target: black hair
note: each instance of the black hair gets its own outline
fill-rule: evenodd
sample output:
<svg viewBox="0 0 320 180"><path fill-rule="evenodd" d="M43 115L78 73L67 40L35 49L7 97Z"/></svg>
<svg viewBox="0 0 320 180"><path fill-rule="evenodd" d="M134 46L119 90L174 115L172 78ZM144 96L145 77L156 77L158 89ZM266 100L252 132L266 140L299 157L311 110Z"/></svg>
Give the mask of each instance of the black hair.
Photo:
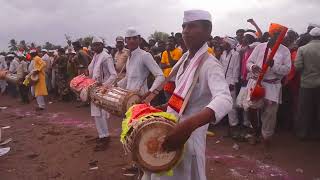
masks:
<svg viewBox="0 0 320 180"><path fill-rule="evenodd" d="M238 33L245 33L245 30L243 29L239 29L235 32Z"/></svg>
<svg viewBox="0 0 320 180"><path fill-rule="evenodd" d="M74 41L76 42L72 42L73 47L77 47L80 48L82 47L80 42L78 41Z"/></svg>
<svg viewBox="0 0 320 180"><path fill-rule="evenodd" d="M58 51L60 53L65 53L65 52L64 48L59 48Z"/></svg>

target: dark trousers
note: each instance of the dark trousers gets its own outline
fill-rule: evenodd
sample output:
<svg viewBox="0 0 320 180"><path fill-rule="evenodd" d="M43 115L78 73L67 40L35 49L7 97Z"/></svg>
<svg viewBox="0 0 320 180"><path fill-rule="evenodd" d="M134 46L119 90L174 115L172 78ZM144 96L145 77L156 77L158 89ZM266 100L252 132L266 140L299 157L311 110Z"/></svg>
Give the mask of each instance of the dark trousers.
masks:
<svg viewBox="0 0 320 180"><path fill-rule="evenodd" d="M295 122L295 130L296 134L298 137L303 139L308 138L319 138L320 136L320 87L316 87L318 88L300 88L299 101L299 115L296 121Z"/></svg>
<svg viewBox="0 0 320 180"><path fill-rule="evenodd" d="M29 87L26 86L22 84L19 84L18 86L20 95L22 102L27 103L29 103L29 95L28 97L29 93Z"/></svg>

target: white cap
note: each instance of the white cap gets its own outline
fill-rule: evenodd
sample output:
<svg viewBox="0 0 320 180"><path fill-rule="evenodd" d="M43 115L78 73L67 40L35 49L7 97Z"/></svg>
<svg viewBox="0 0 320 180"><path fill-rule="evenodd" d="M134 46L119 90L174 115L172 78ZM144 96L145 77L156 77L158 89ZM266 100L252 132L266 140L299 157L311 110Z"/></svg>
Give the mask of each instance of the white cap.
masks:
<svg viewBox="0 0 320 180"><path fill-rule="evenodd" d="M96 36L94 36L92 40L92 43L103 43L103 40L100 38Z"/></svg>
<svg viewBox="0 0 320 180"><path fill-rule="evenodd" d="M320 28L318 27L314 27L310 32L309 34L314 37L316 37L320 36Z"/></svg>
<svg viewBox="0 0 320 180"><path fill-rule="evenodd" d="M232 38L227 36L227 38L226 36L223 40L229 44L230 44L231 48L233 48L237 45L237 41L236 40Z"/></svg>
<svg viewBox="0 0 320 180"><path fill-rule="evenodd" d="M47 49L42 49L41 52L48 52Z"/></svg>
<svg viewBox="0 0 320 180"><path fill-rule="evenodd" d="M141 34L139 33L138 32L134 27L129 27L126 32L125 35L125 37L131 37L138 36Z"/></svg>
<svg viewBox="0 0 320 180"><path fill-rule="evenodd" d="M244 37L246 35L250 35L253 36L256 40L258 38L256 34L252 32L248 32L244 33Z"/></svg>
<svg viewBox="0 0 320 180"><path fill-rule="evenodd" d="M207 11L201 10L186 10L188 11L184 11L184 15L183 20L184 23L198 20L207 20L211 22L212 22L211 14Z"/></svg>
<svg viewBox="0 0 320 180"><path fill-rule="evenodd" d="M48 52L50 53L54 53L56 51L54 50L49 50Z"/></svg>
<svg viewBox="0 0 320 180"><path fill-rule="evenodd" d="M30 53L36 53L38 51L36 49L32 49L31 51L30 49Z"/></svg>
<svg viewBox="0 0 320 180"><path fill-rule="evenodd" d="M15 55L10 53L10 54L7 55L7 57L15 57Z"/></svg>

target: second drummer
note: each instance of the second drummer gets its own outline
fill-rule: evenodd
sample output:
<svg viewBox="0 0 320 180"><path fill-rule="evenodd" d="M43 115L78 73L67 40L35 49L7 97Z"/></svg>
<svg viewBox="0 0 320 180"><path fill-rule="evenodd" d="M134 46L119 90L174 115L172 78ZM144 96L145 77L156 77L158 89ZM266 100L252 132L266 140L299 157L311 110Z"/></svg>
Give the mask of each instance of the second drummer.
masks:
<svg viewBox="0 0 320 180"><path fill-rule="evenodd" d="M126 33L125 37L125 41L130 52L128 60L126 64L126 74L124 78L117 84L122 88L133 91L137 91L143 96L142 100L146 97L152 92L164 81L164 77L162 71L153 58L151 54L139 48L140 40L140 35L137 30L133 28L129 28ZM155 78L154 82L149 91L146 80L150 73L151 72Z"/></svg>
<svg viewBox="0 0 320 180"><path fill-rule="evenodd" d="M103 52L104 44L101 38L94 37L92 41L92 49L95 53L91 62L88 67L89 73L89 77L95 80L99 83L108 88L111 84L116 78L117 74L113 62L112 57L104 51ZM110 140L110 136L107 123L107 118L109 118L109 113L92 103L91 104L91 116L94 117L95 122L99 137L97 141L97 145L94 151L101 151L105 149L107 144Z"/></svg>

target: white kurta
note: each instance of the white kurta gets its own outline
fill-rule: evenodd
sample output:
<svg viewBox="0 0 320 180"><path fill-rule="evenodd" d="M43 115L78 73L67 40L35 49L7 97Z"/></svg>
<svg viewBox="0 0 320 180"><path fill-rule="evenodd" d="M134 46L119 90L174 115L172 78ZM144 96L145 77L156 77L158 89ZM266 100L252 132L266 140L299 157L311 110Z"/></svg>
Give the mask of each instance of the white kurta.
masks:
<svg viewBox="0 0 320 180"><path fill-rule="evenodd" d="M181 118L180 122L184 121L190 116L200 111L204 108L207 107L214 110L217 124L232 108L232 98L231 98L228 85L224 77L224 73L222 65L216 58L211 55L208 56L200 70L199 79L194 88L184 113ZM206 160L205 156L206 142L206 133L208 128L208 124L195 130L186 143L183 158L176 168L173 169L174 176L171 177L167 176L160 176L146 172L146 173L142 180L206 180L206 171L205 164ZM177 82L179 82L180 75L184 72L183 63L179 69L175 80L177 88Z"/></svg>
<svg viewBox="0 0 320 180"><path fill-rule="evenodd" d="M273 59L274 59L274 63L273 67L268 69L264 77L264 80L275 80L275 82L274 83L270 83L262 81L262 86L265 87L265 99L278 103L281 103L281 79L286 75L289 73L291 66L291 57L290 52L288 48L282 45L281 44L275 55ZM252 73L252 66L255 65L262 67L265 50L267 46L267 41L266 43L262 43L256 46L249 58L247 64L247 68L249 73L249 77L254 76ZM250 88L255 86L255 84L256 80L250 78L248 82L247 88L250 89ZM271 53L271 49L269 49L269 54Z"/></svg>
<svg viewBox="0 0 320 180"><path fill-rule="evenodd" d="M113 82L116 78L116 72L114 66L112 57L104 51L99 54L95 54L89 66L88 67L89 73L89 77L103 84L109 84ZM91 116L102 116L102 112L103 110L97 106L95 104L91 103Z"/></svg>
<svg viewBox="0 0 320 180"><path fill-rule="evenodd" d="M15 57L10 64L9 71L10 72L14 74L17 72L17 69L19 65L19 62Z"/></svg>
<svg viewBox="0 0 320 180"><path fill-rule="evenodd" d="M151 91L155 90L164 80L163 72L153 58L151 54L143 50L141 50L138 46L138 48L131 52L131 55L128 60L126 64L126 75L122 80L118 82L119 87L129 90L134 91L139 91L140 89L140 95L143 95L148 92L147 80L146 80L150 73L151 72L155 78L154 82L150 90Z"/></svg>
<svg viewBox="0 0 320 180"><path fill-rule="evenodd" d="M225 76L228 84L230 85L234 85L238 82L240 74L240 56L238 52L233 49L228 53L227 51L224 51L220 58L224 71Z"/></svg>
<svg viewBox="0 0 320 180"><path fill-rule="evenodd" d="M227 83L230 85L234 85L239 81L240 73L240 56L238 52L235 50L233 49L229 51L229 53L226 51L224 51L220 58L220 60L222 64L224 70L224 74L226 78ZM231 126L235 126L238 124L239 120L238 121L238 116L236 108L236 90L235 88L230 92L233 100L233 106L232 110L228 113L229 125Z"/></svg>
<svg viewBox="0 0 320 180"><path fill-rule="evenodd" d="M5 60L5 56L0 55L0 70L8 70L7 64ZM7 85L7 82L4 80L0 80L0 92L2 93L4 92Z"/></svg>

